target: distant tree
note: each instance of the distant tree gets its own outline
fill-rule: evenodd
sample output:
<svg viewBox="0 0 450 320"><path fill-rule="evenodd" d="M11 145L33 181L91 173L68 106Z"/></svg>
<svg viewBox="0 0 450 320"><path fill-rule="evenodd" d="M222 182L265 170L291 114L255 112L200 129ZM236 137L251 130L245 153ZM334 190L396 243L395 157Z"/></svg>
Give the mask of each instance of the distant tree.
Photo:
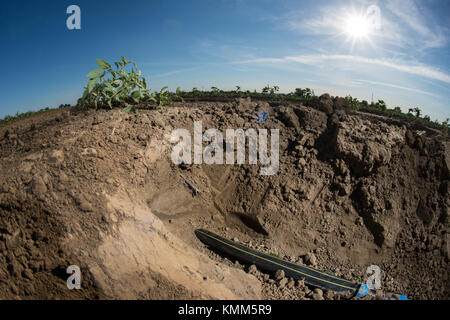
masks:
<svg viewBox="0 0 450 320"><path fill-rule="evenodd" d="M299 97L302 97L303 95L303 90L300 88L296 88L294 94Z"/></svg>
<svg viewBox="0 0 450 320"><path fill-rule="evenodd" d="M385 102L382 100L378 100L377 104L378 108L382 110L382 111L386 111L387 107Z"/></svg>
<svg viewBox="0 0 450 320"><path fill-rule="evenodd" d="M442 122L442 125L445 127L449 127L449 120L450 120L448 117L446 120Z"/></svg>
<svg viewBox="0 0 450 320"><path fill-rule="evenodd" d="M421 115L421 109L417 107L416 107L412 110L415 112L415 115L418 119Z"/></svg>
<svg viewBox="0 0 450 320"><path fill-rule="evenodd" d="M351 108L356 109L360 106L360 103L357 98L353 98L352 96L348 95L347 94L346 98L348 101L351 107Z"/></svg>
<svg viewBox="0 0 450 320"><path fill-rule="evenodd" d="M302 89L300 88L296 88L295 91L295 95L301 98L306 99L310 99L315 96L314 90L313 90L309 88Z"/></svg>
<svg viewBox="0 0 450 320"><path fill-rule="evenodd" d="M194 87L192 90L192 94L195 96L200 95L200 92L197 87Z"/></svg>
<svg viewBox="0 0 450 320"><path fill-rule="evenodd" d="M279 91L279 86L272 86L274 87L270 88L270 94L273 95L277 92Z"/></svg>
<svg viewBox="0 0 450 320"><path fill-rule="evenodd" d="M394 108L393 111L398 114L401 114L402 112L401 108L397 106L397 107Z"/></svg>

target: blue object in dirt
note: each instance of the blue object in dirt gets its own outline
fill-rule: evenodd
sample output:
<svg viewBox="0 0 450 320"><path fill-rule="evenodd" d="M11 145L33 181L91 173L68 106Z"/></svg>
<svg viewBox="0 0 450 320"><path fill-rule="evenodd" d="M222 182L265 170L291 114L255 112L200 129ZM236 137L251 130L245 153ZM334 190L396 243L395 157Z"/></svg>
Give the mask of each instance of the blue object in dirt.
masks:
<svg viewBox="0 0 450 320"><path fill-rule="evenodd" d="M367 284L363 283L361 283L361 285L356 295L357 298L362 298L368 295L372 297L375 297L376 293L375 291L370 289L370 288ZM408 300L407 296L405 295L399 295L397 299L393 294L390 298L385 296L384 295L383 300L389 299L387 300Z"/></svg>
<svg viewBox="0 0 450 320"><path fill-rule="evenodd" d="M358 291L356 295L357 298L361 298L366 296L369 293L370 289L368 285L364 283L361 283L360 289Z"/></svg>
<svg viewBox="0 0 450 320"><path fill-rule="evenodd" d="M268 116L268 112L264 112L260 113L256 116L258 117L257 121L259 122L263 122L267 120Z"/></svg>

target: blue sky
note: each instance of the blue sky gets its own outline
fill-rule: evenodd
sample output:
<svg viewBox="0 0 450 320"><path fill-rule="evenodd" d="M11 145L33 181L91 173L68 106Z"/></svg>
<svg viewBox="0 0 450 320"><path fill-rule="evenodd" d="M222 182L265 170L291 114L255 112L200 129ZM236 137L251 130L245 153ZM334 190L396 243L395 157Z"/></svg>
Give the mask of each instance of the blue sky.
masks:
<svg viewBox="0 0 450 320"><path fill-rule="evenodd" d="M96 67L95 59L101 58L110 62L119 60L122 55L135 61L155 91L166 85L173 89L179 87L188 91L194 87L207 90L212 86L233 90L237 84L243 89L260 89L266 85L278 85L284 93L299 87L311 87L318 94L328 92L334 95L350 95L370 101L373 92L375 100L384 99L390 107L401 106L405 112L410 107L419 107L433 119L444 120L450 116L450 1L424 0L342 1L294 0L229 0L99 1L76 0L34 1L2 1L0 12L0 59L3 71L0 82L0 116L68 103L75 103L87 81L86 74ZM66 26L67 7L74 4L81 8L81 30L68 30ZM379 16L366 9L374 5L379 9Z"/></svg>

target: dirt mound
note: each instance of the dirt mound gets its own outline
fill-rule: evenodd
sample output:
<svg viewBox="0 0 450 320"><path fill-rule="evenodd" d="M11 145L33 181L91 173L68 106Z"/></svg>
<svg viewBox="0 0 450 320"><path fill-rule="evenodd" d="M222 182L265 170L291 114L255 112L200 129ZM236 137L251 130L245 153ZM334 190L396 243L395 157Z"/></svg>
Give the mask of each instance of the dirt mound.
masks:
<svg viewBox="0 0 450 320"><path fill-rule="evenodd" d="M296 298L327 298L333 295L308 289L302 284L293 284L287 279L282 286L268 276L255 273L208 250L196 239L193 230L204 228L247 244L254 248L327 270L355 281L363 281L367 266L375 264L381 268L383 290L405 294L413 298L449 298L449 215L450 142L443 136L431 136L360 113L349 114L341 100L332 101L323 96L317 109L296 104L271 105L267 102L239 99L231 103L212 102L182 103L159 110L142 111L136 116L117 111L66 109L44 114L0 128L0 298L138 298L142 299L211 298L225 299ZM204 129L280 129L279 171L275 176L260 175L261 165L240 165L174 164L171 160L172 144L169 137L174 129L183 128L193 134L193 123L201 119ZM67 290L65 269L70 265L79 265L82 271L82 290ZM267 121L257 122L257 113L268 111Z"/></svg>

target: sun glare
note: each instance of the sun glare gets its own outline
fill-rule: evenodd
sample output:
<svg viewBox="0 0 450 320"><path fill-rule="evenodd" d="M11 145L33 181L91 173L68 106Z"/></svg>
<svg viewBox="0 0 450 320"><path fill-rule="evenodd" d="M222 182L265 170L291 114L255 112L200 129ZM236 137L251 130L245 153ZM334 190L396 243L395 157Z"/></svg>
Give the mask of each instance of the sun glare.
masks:
<svg viewBox="0 0 450 320"><path fill-rule="evenodd" d="M345 29L345 33L349 36L354 39L366 38L369 36L370 30L369 23L365 16L356 15L352 15L347 18Z"/></svg>

